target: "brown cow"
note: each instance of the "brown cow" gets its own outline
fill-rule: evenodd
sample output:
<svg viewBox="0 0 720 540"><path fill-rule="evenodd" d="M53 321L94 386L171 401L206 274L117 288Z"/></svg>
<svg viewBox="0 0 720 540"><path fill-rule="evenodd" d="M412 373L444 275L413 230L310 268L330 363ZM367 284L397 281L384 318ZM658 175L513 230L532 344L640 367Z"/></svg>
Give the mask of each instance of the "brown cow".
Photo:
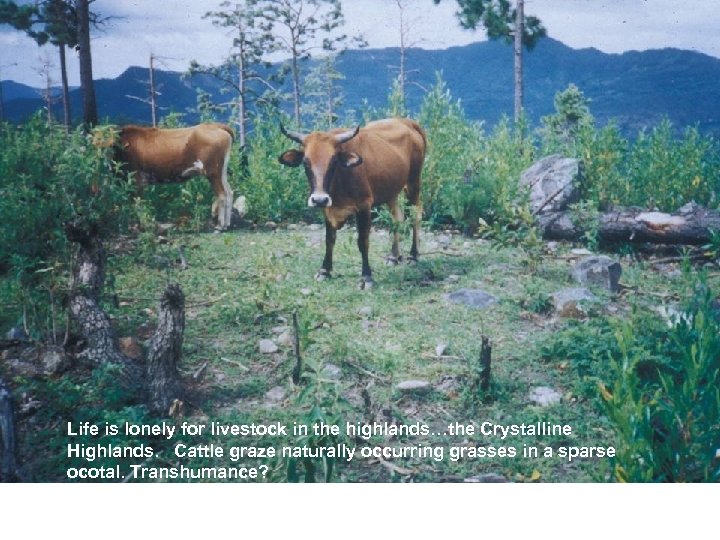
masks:
<svg viewBox="0 0 720 540"><path fill-rule="evenodd" d="M121 129L119 139L118 160L124 162L130 171L136 172L136 181L139 189L148 184L182 182L199 175L207 176L215 195L212 207L212 214L220 229L227 229L230 224L233 199L233 193L227 180L227 170L234 133L228 126L221 124L201 124L193 127L170 129L134 126L126 126Z"/></svg>
<svg viewBox="0 0 720 540"><path fill-rule="evenodd" d="M303 150L288 150L279 157L280 163L294 168L303 163L310 186L309 206L324 208L326 228L326 251L322 267L317 276L319 280L330 276L333 265L332 257L337 231L352 214L356 215L358 234L358 245L362 259L362 288L373 286L372 275L368 260L368 246L371 221L371 207L388 204L396 223L404 219L403 211L398 199L400 192L405 190L410 203L416 206L410 259L416 261L419 223L421 216L420 193L420 179L426 147L426 137L421 127L413 120L396 118L376 121L351 130L335 129L328 132L315 132L303 134L281 130L287 137L303 146ZM398 244L399 234L396 230L393 237L390 261L396 262L401 259Z"/></svg>

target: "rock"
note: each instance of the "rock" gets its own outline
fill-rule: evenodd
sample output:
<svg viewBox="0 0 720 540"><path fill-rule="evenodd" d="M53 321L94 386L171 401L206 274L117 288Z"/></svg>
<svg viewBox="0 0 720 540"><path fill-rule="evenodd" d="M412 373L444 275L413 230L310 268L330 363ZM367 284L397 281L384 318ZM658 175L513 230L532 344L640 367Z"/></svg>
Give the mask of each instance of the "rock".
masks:
<svg viewBox="0 0 720 540"><path fill-rule="evenodd" d="M310 224L308 228L312 231L317 231L321 229L321 225L320 224L312 223L314 224Z"/></svg>
<svg viewBox="0 0 720 540"><path fill-rule="evenodd" d="M593 252L585 248L574 248L570 250L570 254L577 256L589 256L593 255Z"/></svg>
<svg viewBox="0 0 720 540"><path fill-rule="evenodd" d="M588 289L582 288L568 288L556 292L551 295L555 312L559 317L576 318L583 318L587 316L588 312L588 306L598 300Z"/></svg>
<svg viewBox="0 0 720 540"><path fill-rule="evenodd" d="M447 248L452 242L452 237L448 235L444 234L441 234L436 237L436 240L441 247L443 248Z"/></svg>
<svg viewBox="0 0 720 540"><path fill-rule="evenodd" d="M144 356L143 350L137 338L131 336L129 337L122 337L118 339L118 347L120 351L126 356L135 360L142 360Z"/></svg>
<svg viewBox="0 0 720 540"><path fill-rule="evenodd" d="M462 481L465 483L507 483L508 481L505 476L495 473L485 473L466 478Z"/></svg>
<svg viewBox="0 0 720 540"><path fill-rule="evenodd" d="M484 309L498 302L498 298L480 289L467 289L463 288L451 293L444 295L445 299L457 304L463 304L478 309Z"/></svg>
<svg viewBox="0 0 720 540"><path fill-rule="evenodd" d="M233 208L237 211L240 218L244 218L247 213L247 202L246 197L241 195L235 200L233 204Z"/></svg>
<svg viewBox="0 0 720 540"><path fill-rule="evenodd" d="M427 394L432 390L432 386L429 382L420 380L408 380L396 384L395 389L399 391L404 394Z"/></svg>
<svg viewBox="0 0 720 540"><path fill-rule="evenodd" d="M271 332L274 334L282 334L288 330L289 329L287 325L278 325L280 326L275 326L271 328Z"/></svg>
<svg viewBox="0 0 720 540"><path fill-rule="evenodd" d="M440 357L443 356L447 349L448 345L447 343L442 342L438 342L435 348L435 352L436 356Z"/></svg>
<svg viewBox="0 0 720 540"><path fill-rule="evenodd" d="M341 379L342 373L342 369L338 366L334 364L330 363L326 363L323 368L321 373L324 378L331 380L336 381Z"/></svg>
<svg viewBox="0 0 720 540"><path fill-rule="evenodd" d="M5 334L5 339L13 341L28 341L29 337L25 331L22 327L13 327Z"/></svg>
<svg viewBox="0 0 720 540"><path fill-rule="evenodd" d="M272 221L267 221L266 223L265 221L264 227L269 230L272 231L276 230L278 227L277 223L276 223Z"/></svg>
<svg viewBox="0 0 720 540"><path fill-rule="evenodd" d="M460 276L456 274L451 274L447 276L446 281L448 281L450 283L456 283L460 281Z"/></svg>
<svg viewBox="0 0 720 540"><path fill-rule="evenodd" d="M312 290L309 288L302 288L301 290L300 288L300 293L305 296L310 296L308 295L312 294Z"/></svg>
<svg viewBox="0 0 720 540"><path fill-rule="evenodd" d="M268 391L265 395L265 399L269 402L273 403L277 403L281 402L285 399L286 395L286 390L281 386L275 386Z"/></svg>
<svg viewBox="0 0 720 540"><path fill-rule="evenodd" d="M528 397L534 404L544 407L559 403L562 397L562 395L552 388L540 386L542 387L536 387L531 390Z"/></svg>
<svg viewBox="0 0 720 540"><path fill-rule="evenodd" d="M372 317L373 313L373 309L372 306L363 306L357 310L357 314L366 319Z"/></svg>
<svg viewBox="0 0 720 540"><path fill-rule="evenodd" d="M622 273L622 268L620 263L606 256L592 256L585 258L574 265L571 271L572 278L578 283L585 286L590 285L598 286L613 293L619 292L619 280Z"/></svg>
<svg viewBox="0 0 720 540"><path fill-rule="evenodd" d="M578 199L578 190L582 177L582 165L578 159L564 157L556 154L543 158L521 173L520 184L530 190L530 203L531 211L536 214L566 210L567 206Z"/></svg>
<svg viewBox="0 0 720 540"><path fill-rule="evenodd" d="M50 346L40 355L40 360L44 374L53 375L61 373L70 367L70 360L62 347L54 346Z"/></svg>
<svg viewBox="0 0 720 540"><path fill-rule="evenodd" d="M277 341L278 344L287 347L294 346L294 341L291 331L287 330L278 336Z"/></svg>
<svg viewBox="0 0 720 540"><path fill-rule="evenodd" d="M260 352L264 354L269 354L274 353L278 351L278 346L272 340L266 339L261 339L258 343L258 348Z"/></svg>

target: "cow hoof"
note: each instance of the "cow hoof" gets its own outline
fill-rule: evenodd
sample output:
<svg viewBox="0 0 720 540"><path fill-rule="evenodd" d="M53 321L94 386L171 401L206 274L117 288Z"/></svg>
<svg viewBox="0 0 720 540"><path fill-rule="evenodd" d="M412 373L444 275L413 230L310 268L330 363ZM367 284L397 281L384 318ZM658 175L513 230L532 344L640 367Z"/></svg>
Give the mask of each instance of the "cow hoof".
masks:
<svg viewBox="0 0 720 540"><path fill-rule="evenodd" d="M385 258L385 264L388 266L393 266L398 265L401 260L401 258L390 255Z"/></svg>
<svg viewBox="0 0 720 540"><path fill-rule="evenodd" d="M359 289L363 290L367 290L372 289L375 283L371 276L363 276L359 284Z"/></svg>
<svg viewBox="0 0 720 540"><path fill-rule="evenodd" d="M320 269L315 276L315 280L319 282L325 281L325 280L330 278L331 276L329 272L323 269Z"/></svg>
<svg viewBox="0 0 720 540"><path fill-rule="evenodd" d="M407 258L407 264L412 265L417 264L418 260L416 256L411 256Z"/></svg>

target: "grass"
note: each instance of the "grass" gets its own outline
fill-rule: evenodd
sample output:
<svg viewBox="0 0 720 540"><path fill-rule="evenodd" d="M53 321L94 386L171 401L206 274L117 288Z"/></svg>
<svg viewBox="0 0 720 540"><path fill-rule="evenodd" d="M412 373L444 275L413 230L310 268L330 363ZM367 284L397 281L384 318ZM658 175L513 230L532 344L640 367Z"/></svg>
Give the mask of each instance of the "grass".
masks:
<svg viewBox="0 0 720 540"><path fill-rule="evenodd" d="M570 285L567 245L529 265L525 251L452 234L448 250L438 249L432 232L421 235L421 258L416 265L387 266L383 263L391 238L384 230L373 230L370 245L376 287L359 291L360 263L354 231L343 229L337 236L334 278L323 282L313 280L324 251L324 229L302 225L293 229L215 234L170 234L169 243L158 246L157 255L173 260L178 245L184 244L189 267L182 271L176 265L138 264L137 253L111 250L108 267L120 307L107 306L121 335L138 335L152 328L159 293L168 280L180 282L186 295L186 329L181 374L188 377L207 361L208 367L204 380L193 389L187 421L301 421L317 406L340 423L364 421L370 413L376 420L410 424L419 421L431 426L431 436L406 442L447 446L467 444L466 438L443 435L451 422L514 424L544 421L572 425L573 437L483 439L484 446L537 445L541 454L546 446L613 446L613 433L583 369L573 369L572 359L548 354L547 342L568 326L568 321L555 318L535 308L551 292ZM587 459L569 462L554 458L480 458L452 461L446 456L442 463L429 459L394 461L404 471L362 458L336 468L336 480L351 481L456 481L483 473L498 473L513 481L567 482L609 480L607 460ZM624 260L623 282L634 292L608 301L620 319L634 307L650 311L657 294L681 291L683 277L663 278L646 265ZM319 372L308 392L290 382L294 361L292 346L281 344L278 353L260 354L257 341L276 338L291 324L293 311L301 320L304 359ZM21 450L36 445L50 455L58 447L57 434L49 428L65 413L56 413L52 403L46 403L45 423L37 419L30 432L21 433ZM463 287L484 289L501 300L489 309L477 310L449 303L443 295ZM482 334L492 339L492 389L481 397L473 384ZM548 385L563 396L560 403L547 407L534 406L527 397L531 388ZM402 396L394 387L397 381L421 379L434 384L434 391L424 396ZM61 460L49 458L34 465L43 480L62 479ZM286 464L272 461L267 480L286 480ZM323 376L322 366L331 362L343 371L338 381ZM286 397L279 402L268 399L265 393L279 385ZM16 380L19 388L42 394L39 384ZM162 464L172 450L162 449L155 462ZM603 363L603 342L592 342ZM371 405L368 412L362 390L368 391ZM435 353L438 344L446 345L441 358Z"/></svg>

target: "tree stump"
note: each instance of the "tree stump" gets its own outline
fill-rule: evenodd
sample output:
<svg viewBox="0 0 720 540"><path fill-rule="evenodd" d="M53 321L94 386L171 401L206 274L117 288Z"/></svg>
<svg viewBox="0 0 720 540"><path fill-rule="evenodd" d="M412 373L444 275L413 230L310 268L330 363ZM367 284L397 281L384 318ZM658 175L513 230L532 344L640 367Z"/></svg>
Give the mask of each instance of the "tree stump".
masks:
<svg viewBox="0 0 720 540"><path fill-rule="evenodd" d="M107 362L122 366L121 384L128 389L137 389L142 380L142 370L136 362L119 351L116 344L116 337L109 318L99 304L99 299L104 287L106 263L106 253L102 243L98 236L98 230L96 224L73 221L65 225L66 236L69 240L78 244L78 251L71 278L71 290L69 298L69 309L71 317L77 322L87 346L78 357L96 366Z"/></svg>
<svg viewBox="0 0 720 540"><path fill-rule="evenodd" d="M16 451L15 420L12 399L10 392L4 381L0 378L0 481L5 482L9 482L21 480L18 470Z"/></svg>
<svg viewBox="0 0 720 540"><path fill-rule="evenodd" d="M158 327L150 342L147 358L147 366L149 397L149 403L151 410L158 414L167 415L174 400L182 398L182 384L177 367L182 355L182 347L185 324L185 300L183 292L179 284L169 284L166 289L160 301L158 317Z"/></svg>

